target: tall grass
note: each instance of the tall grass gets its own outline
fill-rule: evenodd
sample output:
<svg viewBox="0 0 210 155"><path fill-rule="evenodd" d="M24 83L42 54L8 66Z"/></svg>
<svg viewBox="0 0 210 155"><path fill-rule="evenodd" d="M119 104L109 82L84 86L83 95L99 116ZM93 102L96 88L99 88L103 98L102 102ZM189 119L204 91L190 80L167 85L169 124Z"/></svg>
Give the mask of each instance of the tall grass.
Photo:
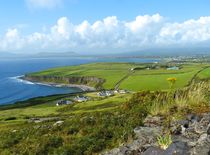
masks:
<svg viewBox="0 0 210 155"><path fill-rule="evenodd" d="M210 105L210 103L208 99L209 93L209 83L205 82L202 82L198 83L194 83L191 85L187 87L180 90L172 91L171 91L167 93L159 93L156 97L153 102L147 105L147 108L150 114L153 115L161 115L170 114L186 110L191 110L195 109L199 107L205 107Z"/></svg>

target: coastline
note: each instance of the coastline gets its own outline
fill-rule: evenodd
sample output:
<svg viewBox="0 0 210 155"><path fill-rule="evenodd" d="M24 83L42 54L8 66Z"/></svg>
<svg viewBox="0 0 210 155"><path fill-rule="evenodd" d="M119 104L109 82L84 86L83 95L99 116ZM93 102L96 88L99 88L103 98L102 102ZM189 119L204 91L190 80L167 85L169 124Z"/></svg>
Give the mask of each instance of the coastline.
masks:
<svg viewBox="0 0 210 155"><path fill-rule="evenodd" d="M87 86L87 85L71 84L63 84L59 83L47 82L34 81L26 79L24 75L22 76L18 76L17 79L23 80L27 82L29 82L39 85L43 85L53 87L62 87L60 88L64 87L73 88L78 88L82 90L84 92L92 91L96 91L97 90L93 87Z"/></svg>

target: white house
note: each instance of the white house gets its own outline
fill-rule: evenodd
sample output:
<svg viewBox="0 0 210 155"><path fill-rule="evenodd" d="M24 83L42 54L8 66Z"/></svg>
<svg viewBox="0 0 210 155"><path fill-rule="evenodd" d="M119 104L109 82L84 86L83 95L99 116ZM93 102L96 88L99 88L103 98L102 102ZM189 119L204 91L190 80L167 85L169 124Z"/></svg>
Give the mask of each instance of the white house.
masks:
<svg viewBox="0 0 210 155"><path fill-rule="evenodd" d="M114 95L114 92L112 91L102 91L98 93L97 92L98 96L102 97L106 97Z"/></svg>
<svg viewBox="0 0 210 155"><path fill-rule="evenodd" d="M58 102L57 100L56 106L67 105L74 103L72 101L64 100L59 100Z"/></svg>
<svg viewBox="0 0 210 155"><path fill-rule="evenodd" d="M119 90L118 92L121 94L125 94L129 92L126 90Z"/></svg>
<svg viewBox="0 0 210 155"><path fill-rule="evenodd" d="M88 99L88 97L82 96L78 96L74 98L75 101L80 102L86 102Z"/></svg>
<svg viewBox="0 0 210 155"><path fill-rule="evenodd" d="M121 94L125 94L130 92L126 90L115 90L114 93L118 94L117 93Z"/></svg>
<svg viewBox="0 0 210 155"><path fill-rule="evenodd" d="M167 68L167 70L179 70L179 67L175 66Z"/></svg>

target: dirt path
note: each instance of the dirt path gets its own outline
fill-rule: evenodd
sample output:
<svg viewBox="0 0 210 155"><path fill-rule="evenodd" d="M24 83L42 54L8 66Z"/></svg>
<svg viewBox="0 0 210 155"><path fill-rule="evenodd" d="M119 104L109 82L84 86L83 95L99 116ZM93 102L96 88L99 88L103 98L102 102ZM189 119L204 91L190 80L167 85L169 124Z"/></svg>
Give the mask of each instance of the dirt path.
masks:
<svg viewBox="0 0 210 155"><path fill-rule="evenodd" d="M118 90L122 82L125 80L135 72L135 71L130 69L128 74L126 75L116 83L114 89L117 90Z"/></svg>
<svg viewBox="0 0 210 155"><path fill-rule="evenodd" d="M207 66L205 67L200 70L195 74L194 75L189 82L188 85L189 87L191 85L199 73L200 73L206 69L210 68L210 66Z"/></svg>

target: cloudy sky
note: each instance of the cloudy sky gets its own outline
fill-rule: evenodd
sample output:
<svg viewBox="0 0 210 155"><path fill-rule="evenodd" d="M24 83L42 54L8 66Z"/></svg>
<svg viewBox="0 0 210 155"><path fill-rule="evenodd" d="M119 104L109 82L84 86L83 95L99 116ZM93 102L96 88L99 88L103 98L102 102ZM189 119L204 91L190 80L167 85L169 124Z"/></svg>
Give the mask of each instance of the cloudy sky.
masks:
<svg viewBox="0 0 210 155"><path fill-rule="evenodd" d="M158 0L80 0L1 0L0 5L0 51L11 51L19 53L25 53L45 51L47 52L54 51L72 51L84 53L95 53L133 51L152 48L170 48L179 47L183 48L204 47L210 47L210 1L208 0Z"/></svg>

